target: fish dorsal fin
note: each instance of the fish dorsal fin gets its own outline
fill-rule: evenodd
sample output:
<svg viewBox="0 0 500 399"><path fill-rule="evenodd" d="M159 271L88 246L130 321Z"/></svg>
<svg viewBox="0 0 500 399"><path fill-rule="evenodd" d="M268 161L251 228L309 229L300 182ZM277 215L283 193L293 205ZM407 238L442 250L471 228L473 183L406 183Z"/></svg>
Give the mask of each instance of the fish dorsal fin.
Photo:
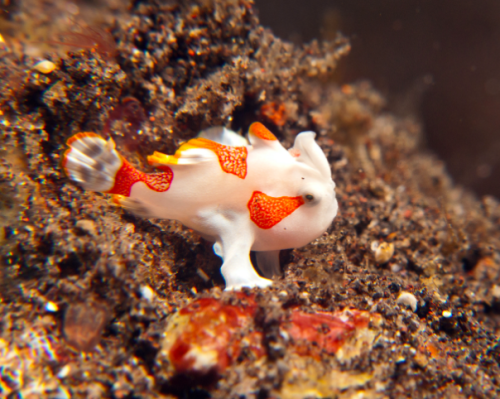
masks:
<svg viewBox="0 0 500 399"><path fill-rule="evenodd" d="M167 155L156 152L151 156L148 157L148 162L156 167L161 168L167 165L192 165L210 161L218 161L223 172L235 175L243 180L246 176L247 172L247 160L248 150L247 146L232 146L221 144L203 137L197 137L181 145L174 155Z"/></svg>
<svg viewBox="0 0 500 399"><path fill-rule="evenodd" d="M275 135L265 127L261 122L255 122L250 125L248 133L249 140L254 148L258 148L269 147L280 150L284 150L281 144L277 139Z"/></svg>
<svg viewBox="0 0 500 399"><path fill-rule="evenodd" d="M311 167L316 170L326 179L331 180L331 171L330 166L323 151L322 150L315 140L316 133L312 132L302 132L297 135L295 139L294 146L288 151L295 157L298 162L301 162Z"/></svg>
<svg viewBox="0 0 500 399"><path fill-rule="evenodd" d="M248 141L242 136L231 130L221 126L215 126L202 131L198 134L198 137L207 139L223 145L232 146L245 146L249 145Z"/></svg>
<svg viewBox="0 0 500 399"><path fill-rule="evenodd" d="M249 145L248 141L243 137L231 130L221 126L209 128L200 132L197 137L181 144L173 156L157 152L152 155L148 156L148 163L161 169L162 165L189 165L215 160L219 145L233 147L245 147Z"/></svg>

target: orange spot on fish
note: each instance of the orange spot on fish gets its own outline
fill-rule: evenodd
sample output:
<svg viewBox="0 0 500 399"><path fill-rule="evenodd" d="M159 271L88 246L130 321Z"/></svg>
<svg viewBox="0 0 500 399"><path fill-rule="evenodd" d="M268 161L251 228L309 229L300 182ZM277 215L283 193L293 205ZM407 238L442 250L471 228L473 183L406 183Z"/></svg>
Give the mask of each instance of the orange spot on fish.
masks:
<svg viewBox="0 0 500 399"><path fill-rule="evenodd" d="M220 144L204 138L198 138L190 140L186 144L189 146L199 147L208 149L214 152L217 156L221 167L224 172L236 175L241 179L245 179L247 172L247 161L248 151L246 147L242 146L229 146Z"/></svg>
<svg viewBox="0 0 500 399"><path fill-rule="evenodd" d="M271 197L259 191L254 191L250 200L247 205L250 212L250 218L257 226L263 229L270 229L305 203L304 199L300 196L296 197Z"/></svg>
<svg viewBox="0 0 500 399"><path fill-rule="evenodd" d="M274 141L277 140L273 133L268 130L262 123L258 122L254 122L249 128L249 134L255 135L255 136L264 140Z"/></svg>

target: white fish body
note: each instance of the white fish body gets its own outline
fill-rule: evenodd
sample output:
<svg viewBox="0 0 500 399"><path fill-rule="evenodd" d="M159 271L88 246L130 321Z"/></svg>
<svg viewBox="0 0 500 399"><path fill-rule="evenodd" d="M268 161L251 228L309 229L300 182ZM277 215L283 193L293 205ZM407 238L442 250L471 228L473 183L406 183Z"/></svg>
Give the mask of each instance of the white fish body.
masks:
<svg viewBox="0 0 500 399"><path fill-rule="evenodd" d="M117 152L111 139L107 141L93 133L79 133L68 140L69 149L65 153L63 165L69 177L86 189L114 194L121 205L142 216L177 220L215 243L214 250L223 260L221 271L226 282L226 289L237 289L243 287L264 287L271 284L271 280L259 276L251 264L249 253L254 250L262 274L267 277L279 274L279 250L304 246L327 230L336 214L338 207L329 165L323 152L314 140L315 134L311 132L300 133L295 140L294 147L287 151L261 123L253 123L249 130L250 145L243 137L224 128L210 128L182 145L173 156L154 152L147 160L164 172L146 175L135 169Z"/></svg>

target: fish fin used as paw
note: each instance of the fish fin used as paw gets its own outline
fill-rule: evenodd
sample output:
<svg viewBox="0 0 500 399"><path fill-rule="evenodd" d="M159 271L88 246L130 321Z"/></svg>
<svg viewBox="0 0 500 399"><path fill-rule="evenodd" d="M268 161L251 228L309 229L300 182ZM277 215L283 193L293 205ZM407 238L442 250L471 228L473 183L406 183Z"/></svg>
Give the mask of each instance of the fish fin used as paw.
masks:
<svg viewBox="0 0 500 399"><path fill-rule="evenodd" d="M221 272L226 283L226 290L238 290L244 287L258 287L263 288L272 285L272 280L261 277L254 268L250 260L250 250L254 240L253 234L246 216L229 220L225 216L215 213L212 217L208 217L214 229L219 232L219 236L213 247L215 253L223 259L223 264L221 268Z"/></svg>
<svg viewBox="0 0 500 399"><path fill-rule="evenodd" d="M281 276L281 271L279 258L280 250L276 250L272 251L261 251L255 252L255 256L257 263L258 268L262 275L266 278L272 279L275 276Z"/></svg>
<svg viewBox="0 0 500 399"><path fill-rule="evenodd" d="M148 205L144 203L140 200L135 198L126 197L122 195L118 195L114 194L112 199L113 203L132 213L136 215L144 218L148 218L155 217L150 211Z"/></svg>

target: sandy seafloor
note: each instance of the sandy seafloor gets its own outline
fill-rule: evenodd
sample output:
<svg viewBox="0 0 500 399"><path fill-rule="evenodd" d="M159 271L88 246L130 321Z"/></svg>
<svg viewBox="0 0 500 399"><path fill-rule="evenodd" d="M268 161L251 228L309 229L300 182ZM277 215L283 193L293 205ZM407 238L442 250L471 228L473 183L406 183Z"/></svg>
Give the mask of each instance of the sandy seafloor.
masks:
<svg viewBox="0 0 500 399"><path fill-rule="evenodd" d="M0 24L0 259L0 397L17 398L491 398L499 396L500 203L492 197L479 198L453 185L443 163L421 145L422 131L417 119L396 117L385 106L384 98L366 81L339 86L330 79L339 59L349 55L349 42L340 36L330 43L313 42L302 47L286 43L259 25L251 1L116 1L72 3L60 1L4 1ZM150 172L144 157L154 151L173 153L178 145L209 126L223 125L244 133L252 121L262 121L289 148L298 131L313 130L330 163L341 210L326 234L303 248L282 252L283 275L271 288L224 292L219 260L209 243L176 222L137 217L113 204L108 196L84 191L66 179L59 162L67 139L80 131L94 131L114 138L120 151L136 166Z"/></svg>

